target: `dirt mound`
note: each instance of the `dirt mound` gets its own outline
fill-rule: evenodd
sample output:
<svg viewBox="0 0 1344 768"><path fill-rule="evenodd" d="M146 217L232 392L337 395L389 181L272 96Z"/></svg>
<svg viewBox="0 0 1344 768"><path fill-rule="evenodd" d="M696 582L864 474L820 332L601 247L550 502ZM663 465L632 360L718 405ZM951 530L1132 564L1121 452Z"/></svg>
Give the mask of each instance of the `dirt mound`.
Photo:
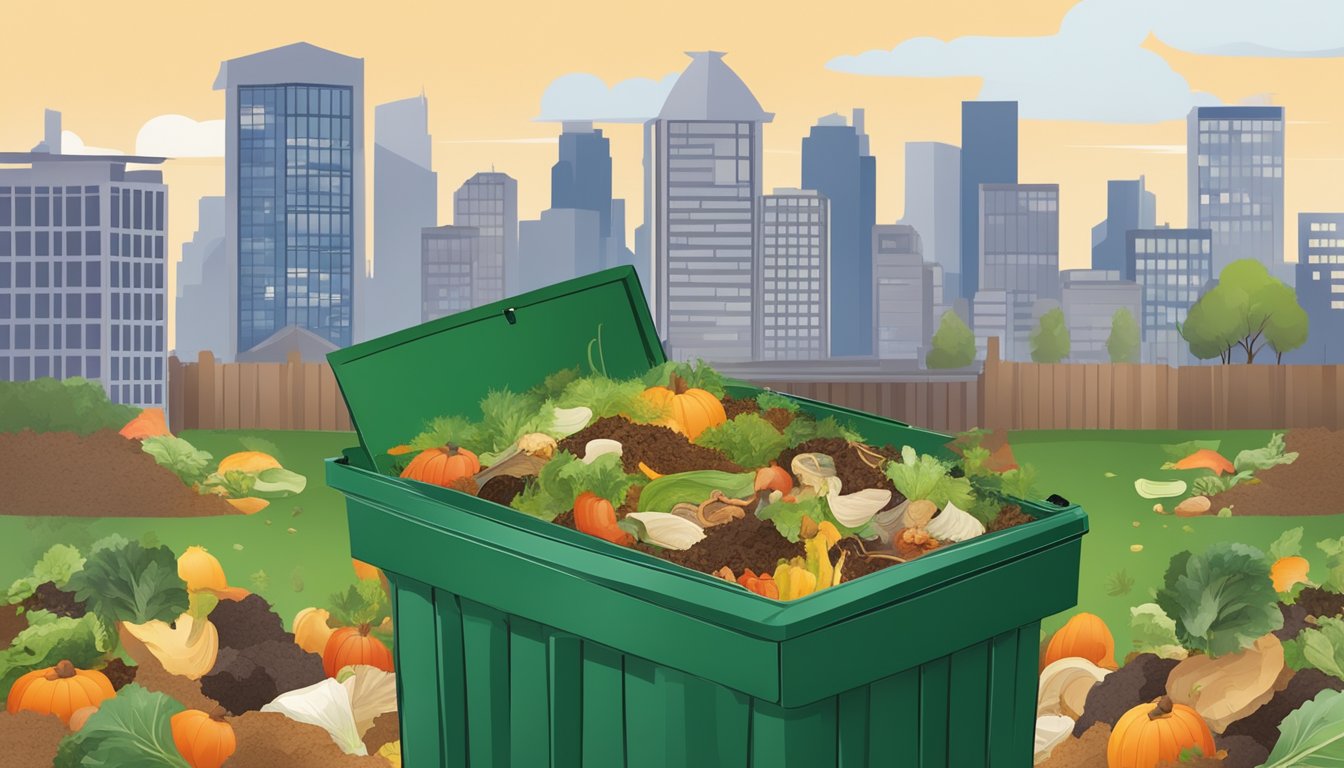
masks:
<svg viewBox="0 0 1344 768"><path fill-rule="evenodd" d="M30 516L115 517L192 517L237 514L236 510L219 496L199 494L184 485L172 472L159 466L152 457L142 451L139 443L106 429L86 436L61 432L36 433L29 431L0 434L0 465L6 468L0 487L4 499L0 514Z"/></svg>
<svg viewBox="0 0 1344 768"><path fill-rule="evenodd" d="M1344 690L1344 682L1309 667L1295 673L1284 689L1277 692L1272 699L1247 717L1232 723L1225 729L1223 737L1245 736L1268 748L1272 748L1280 736L1279 725L1287 715L1325 690Z"/></svg>
<svg viewBox="0 0 1344 768"><path fill-rule="evenodd" d="M755 398L736 398L725 396L722 401L726 416L730 420L739 415L746 413L760 413L759 405Z"/></svg>
<svg viewBox="0 0 1344 768"><path fill-rule="evenodd" d="M1086 730L1080 737L1067 739L1055 747L1047 760L1039 764L1039 768L1096 768L1107 765L1107 746L1112 729L1109 724L1097 723Z"/></svg>
<svg viewBox="0 0 1344 768"><path fill-rule="evenodd" d="M1337 514L1344 511L1338 500L1344 496L1344 475L1334 465L1334 460L1344 453L1344 431L1334 431L1323 428L1293 429L1285 434L1286 451L1300 453L1292 464L1276 466L1255 474L1256 483L1239 485L1212 498L1213 510L1231 506L1233 515L1264 515L1285 516Z"/></svg>
<svg viewBox="0 0 1344 768"><path fill-rule="evenodd" d="M400 740L399 719L397 712L387 712L377 717L372 726L363 736L363 740L370 754L375 754L384 744Z"/></svg>
<svg viewBox="0 0 1344 768"><path fill-rule="evenodd" d="M0 605L0 648L6 648L10 646L17 635L29 626L27 618L17 612L18 606L12 605Z"/></svg>
<svg viewBox="0 0 1344 768"><path fill-rule="evenodd" d="M227 761L228 768L278 768L354 768L389 765L386 760L375 755L364 757L346 755L335 743L328 732L320 727L297 722L279 713L250 712L228 719L236 735L237 750Z"/></svg>
<svg viewBox="0 0 1344 768"><path fill-rule="evenodd" d="M582 458L587 441L603 438L621 442L623 466L628 473L639 473L638 464L642 462L659 473L668 474L707 469L738 473L744 471L741 467L729 460L719 451L690 443L684 436L666 427L634 423L620 416L600 419L574 435L559 442L560 448Z"/></svg>
<svg viewBox="0 0 1344 768"><path fill-rule="evenodd" d="M42 715L28 711L10 714L0 709L0 743L3 747L5 768L50 768L55 758L59 742L69 731L55 715Z"/></svg>
<svg viewBox="0 0 1344 768"><path fill-rule="evenodd" d="M499 475L488 480L478 492L478 497L509 507L514 498L525 489L526 483L525 479L504 475Z"/></svg>
<svg viewBox="0 0 1344 768"><path fill-rule="evenodd" d="M1330 592L1318 587L1308 587L1299 594L1295 604L1306 612L1306 615L1314 616L1319 618L1344 616L1344 594Z"/></svg>
<svg viewBox="0 0 1344 768"><path fill-rule="evenodd" d="M1114 724L1131 708L1164 695L1168 676L1177 663L1173 660L1159 658L1154 654L1140 654L1093 687L1087 697L1082 716L1077 722L1073 732L1076 737L1084 734L1096 723Z"/></svg>

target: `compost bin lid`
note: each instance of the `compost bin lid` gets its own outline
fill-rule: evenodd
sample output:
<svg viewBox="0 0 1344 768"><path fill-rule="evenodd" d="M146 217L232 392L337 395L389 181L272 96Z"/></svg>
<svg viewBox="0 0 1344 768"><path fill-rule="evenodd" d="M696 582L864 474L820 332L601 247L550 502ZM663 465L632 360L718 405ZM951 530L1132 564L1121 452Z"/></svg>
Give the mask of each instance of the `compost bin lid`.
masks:
<svg viewBox="0 0 1344 768"><path fill-rule="evenodd" d="M634 268L622 265L432 321L331 353L327 356L363 448L383 470L387 450L416 436L433 417L455 415L479 419L478 403L491 389L527 390L555 371L578 367L586 373L592 366L614 378L635 377L666 360Z"/></svg>

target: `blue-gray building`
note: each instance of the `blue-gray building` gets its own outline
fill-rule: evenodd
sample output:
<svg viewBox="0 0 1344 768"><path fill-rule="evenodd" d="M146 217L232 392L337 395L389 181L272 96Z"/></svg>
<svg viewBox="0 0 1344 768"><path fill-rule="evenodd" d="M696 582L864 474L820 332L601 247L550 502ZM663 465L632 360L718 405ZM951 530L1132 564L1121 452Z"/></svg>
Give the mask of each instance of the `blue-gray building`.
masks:
<svg viewBox="0 0 1344 768"><path fill-rule="evenodd" d="M197 229L192 239L182 244L182 257L176 272L176 313L174 323L174 354L186 362L195 361L202 350L221 355L229 348L229 324L220 321L228 317L229 271L225 249L225 198L217 196L206 196L199 200Z"/></svg>
<svg viewBox="0 0 1344 768"><path fill-rule="evenodd" d="M922 240L924 258L940 266L943 280L942 296L937 299L939 304L949 304L960 295L961 258L960 253L960 175L961 151L958 146L937 142L907 142L905 146L905 211L900 223L912 225Z"/></svg>
<svg viewBox="0 0 1344 768"><path fill-rule="evenodd" d="M1138 319L1143 335L1143 362L1171 365L1182 365L1193 361L1188 345L1179 330L1179 325L1185 322L1190 308L1204 292L1214 277L1213 258L1216 253L1211 232L1206 229L1161 228L1132 230L1127 235L1127 260L1126 277L1137 283L1141 291L1142 313Z"/></svg>
<svg viewBox="0 0 1344 768"><path fill-rule="evenodd" d="M519 222L519 283L510 289L511 294L534 290L559 282L598 271L607 266L602 260L604 239L600 233L600 217L598 211L582 208L552 208L541 212L539 219Z"/></svg>
<svg viewBox="0 0 1344 768"><path fill-rule="evenodd" d="M863 109L854 109L852 124L847 125L844 117L836 114L821 118L802 141L802 188L818 191L830 201L831 320L832 356L870 356L874 354L872 287L872 242L876 203L876 161L869 151L869 140L864 129Z"/></svg>
<svg viewBox="0 0 1344 768"><path fill-rule="evenodd" d="M521 283L518 268L518 236L517 181L504 173L492 171L476 173L454 193L454 226L475 228L482 241L473 276L473 307L497 301L517 291L513 288Z"/></svg>
<svg viewBox="0 0 1344 768"><path fill-rule="evenodd" d="M1037 298L1059 299L1059 186L1055 184L981 184L978 202L980 225L977 232L980 252L978 265L981 290L1027 293Z"/></svg>
<svg viewBox="0 0 1344 768"><path fill-rule="evenodd" d="M475 286L475 274L482 262L483 250L486 244L476 227L446 225L426 228L421 233L421 274L419 282L422 297L418 305L424 322L465 311L477 306Z"/></svg>
<svg viewBox="0 0 1344 768"><path fill-rule="evenodd" d="M1295 363L1344 363L1344 212L1304 212L1298 214L1298 256L1296 286L1298 301L1307 313L1309 321L1308 339L1303 346L1289 355Z"/></svg>
<svg viewBox="0 0 1344 768"><path fill-rule="evenodd" d="M589 122L565 122L558 140L559 158L552 168L551 179L551 209L582 209L594 211L598 216L601 237L611 236L612 180L612 163L609 139Z"/></svg>
<svg viewBox="0 0 1344 768"><path fill-rule="evenodd" d="M226 251L236 276L235 335L231 356L246 352L290 325L305 329L339 347L353 342L354 281L365 269L363 60L328 51L306 43L297 43L223 62L213 88L226 91Z"/></svg>
<svg viewBox="0 0 1344 768"><path fill-rule="evenodd" d="M829 358L830 288L831 272L828 254L828 200L814 190L778 188L762 198L763 220L758 276L756 283L758 299L755 323L755 360L816 360Z"/></svg>
<svg viewBox="0 0 1344 768"><path fill-rule="evenodd" d="M422 95L378 105L375 109L374 140L374 204L372 276L357 293L356 337L360 340L378 337L418 324L421 317L418 304L421 293L421 230L436 225L438 214L437 176L432 169L432 140L428 130L428 108L426 96Z"/></svg>
<svg viewBox="0 0 1344 768"><path fill-rule="evenodd" d="M1156 227L1156 195L1145 188L1146 180L1144 176L1131 180L1107 180L1107 217L1092 228L1092 269L1125 273L1126 269L1126 233L1135 229L1150 229Z"/></svg>
<svg viewBox="0 0 1344 768"><path fill-rule="evenodd" d="M1293 276L1284 265L1284 108L1269 106L1193 107L1187 118L1188 226L1212 231L1215 275L1230 262L1245 258L1258 259L1273 274L1291 283Z"/></svg>
<svg viewBox="0 0 1344 768"><path fill-rule="evenodd" d="M625 200L612 198L612 164L609 139L590 122L566 121L558 141L559 157L552 169L551 207L536 221L519 222L519 290L527 290L613 266L633 264L634 259L625 242ZM575 212L592 212L596 228L590 231L589 218Z"/></svg>
<svg viewBox="0 0 1344 768"><path fill-rule="evenodd" d="M1012 101L967 101L962 103L962 131L960 175L961 221L960 259L961 263L961 296L970 300L980 288L979 266L980 184L1015 184L1018 180L1018 104Z"/></svg>

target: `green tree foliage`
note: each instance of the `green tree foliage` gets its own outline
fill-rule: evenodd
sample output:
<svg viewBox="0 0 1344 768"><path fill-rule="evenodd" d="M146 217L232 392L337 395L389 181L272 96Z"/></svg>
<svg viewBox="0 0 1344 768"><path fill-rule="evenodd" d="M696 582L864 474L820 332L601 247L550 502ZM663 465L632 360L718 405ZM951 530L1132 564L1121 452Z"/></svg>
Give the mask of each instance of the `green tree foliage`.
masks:
<svg viewBox="0 0 1344 768"><path fill-rule="evenodd" d="M1112 363L1138 362L1141 342L1140 331L1136 320L1128 309L1122 307L1113 314L1111 330L1107 342L1107 348L1110 360Z"/></svg>
<svg viewBox="0 0 1344 768"><path fill-rule="evenodd" d="M926 367L932 369L963 368L975 361L976 349L974 334L961 318L953 310L948 310L942 315L938 329L932 339L931 348L926 355Z"/></svg>
<svg viewBox="0 0 1344 768"><path fill-rule="evenodd" d="M1225 363L1231 363L1236 350L1240 350L1249 365L1267 344L1282 363L1282 355L1303 345L1308 336L1308 319L1292 288L1272 276L1263 264L1254 259L1242 259L1227 265L1220 275L1219 284L1196 302L1180 330L1194 355L1202 359L1218 358Z"/></svg>
<svg viewBox="0 0 1344 768"><path fill-rule="evenodd" d="M30 429L37 432L66 431L87 434L104 429L119 429L139 413L139 409L130 406L115 404L108 399L101 385L96 381L74 377L63 380L45 378L21 382L0 382L0 432L14 432Z"/></svg>
<svg viewBox="0 0 1344 768"><path fill-rule="evenodd" d="M1042 315L1038 326L1032 333L1030 339L1032 361L1039 363L1058 363L1069 355L1070 347L1070 337L1062 310L1056 307Z"/></svg>

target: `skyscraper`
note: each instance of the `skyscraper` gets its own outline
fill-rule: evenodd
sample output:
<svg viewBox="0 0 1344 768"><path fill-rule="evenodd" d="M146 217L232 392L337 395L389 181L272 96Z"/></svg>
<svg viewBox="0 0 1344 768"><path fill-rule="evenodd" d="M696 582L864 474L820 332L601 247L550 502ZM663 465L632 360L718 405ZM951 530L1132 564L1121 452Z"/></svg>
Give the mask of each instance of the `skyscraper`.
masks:
<svg viewBox="0 0 1344 768"><path fill-rule="evenodd" d="M609 139L589 122L565 122L558 143L560 157L552 168L551 181L551 209L584 209L596 212L599 216L600 236L607 237L611 235L612 181L612 164Z"/></svg>
<svg viewBox="0 0 1344 768"><path fill-rule="evenodd" d="M1296 282L1298 301L1308 315L1309 331L1307 340L1303 347L1291 354L1292 360L1304 363L1344 364L1344 212L1298 214L1298 255Z"/></svg>
<svg viewBox="0 0 1344 768"><path fill-rule="evenodd" d="M761 256L756 289L759 298L755 320L755 358L759 360L815 360L829 358L830 314L829 205L826 197L813 190L777 189L762 199L763 223L760 245Z"/></svg>
<svg viewBox="0 0 1344 768"><path fill-rule="evenodd" d="M579 208L552 208L541 212L539 219L519 222L519 281L516 287L510 289L510 293L524 292L597 271L605 266L601 260L603 239L600 235L600 217L598 211Z"/></svg>
<svg viewBox="0 0 1344 768"><path fill-rule="evenodd" d="M1196 302L1215 275L1212 265L1217 254L1208 229L1156 228L1130 231L1127 236L1127 272L1140 287L1142 294L1142 314L1139 320L1143 334L1144 362L1181 366L1191 360L1188 346L1180 332L1179 325L1185 322L1190 307Z"/></svg>
<svg viewBox="0 0 1344 768"><path fill-rule="evenodd" d="M1142 321L1142 292L1136 283L1123 279L1123 273L1118 270L1078 269L1061 272L1062 301L1061 306L1070 336L1069 361L1098 363L1110 361L1108 344L1115 314L1119 309L1128 309L1136 324Z"/></svg>
<svg viewBox="0 0 1344 768"><path fill-rule="evenodd" d="M454 222L455 226L476 228L482 241L480 255L473 277L473 307L499 300L515 292L513 286L518 285L518 240L517 181L503 172L478 172L465 182L454 194Z"/></svg>
<svg viewBox="0 0 1344 768"><path fill-rule="evenodd" d="M178 263L174 352L181 360L192 361L203 351L224 353L229 344L229 325L220 321L228 316L229 271L225 247L225 198L216 196L200 198L197 230L190 241L182 244L182 260Z"/></svg>
<svg viewBox="0 0 1344 768"><path fill-rule="evenodd" d="M377 337L420 323L421 231L437 223L437 176L432 169L432 141L428 129L427 100L423 95L375 106L373 276L357 303L363 310L356 318L357 335L362 339Z"/></svg>
<svg viewBox="0 0 1344 768"><path fill-rule="evenodd" d="M872 257L873 271L870 282L875 312L872 320L877 356L884 359L919 359L933 332L933 274L924 261L920 234L911 225L877 225L873 231Z"/></svg>
<svg viewBox="0 0 1344 768"><path fill-rule="evenodd" d="M1059 298L1059 189L1057 184L981 184L978 203L981 223L978 233L980 255L978 267L981 289L1032 293L1039 298Z"/></svg>
<svg viewBox="0 0 1344 768"><path fill-rule="evenodd" d="M836 114L821 118L802 141L802 188L817 190L831 201L831 318L832 354L836 356L869 356L874 355L872 289L872 229L875 223L876 191L876 162L869 150L862 109L854 109L852 125L847 125L844 117Z"/></svg>
<svg viewBox="0 0 1344 768"><path fill-rule="evenodd" d="M1018 179L1018 145L1017 102L997 101L968 101L962 103L962 132L960 178L960 214L961 296L970 299L981 288L979 274L980 250L979 238L980 216L980 184L1015 184Z"/></svg>
<svg viewBox="0 0 1344 768"><path fill-rule="evenodd" d="M925 258L941 266L943 277L943 293L946 303L961 295L960 214L960 182L961 150L958 146L937 142L907 142L905 146L905 212L901 222L913 226L922 239Z"/></svg>
<svg viewBox="0 0 1344 768"><path fill-rule="evenodd" d="M167 190L159 170L127 170L127 164L158 165L164 158L121 155L62 155L60 114L48 110L44 141L32 152L0 152L0 164L26 166L0 169L0 380L23 381L50 376L59 379L79 376L100 382L113 402L158 408L166 405L166 328L165 245L168 208Z"/></svg>
<svg viewBox="0 0 1344 768"><path fill-rule="evenodd" d="M667 339L670 354L677 359L700 358L717 362L747 361L752 357L753 280L761 191L761 130L771 119L739 77L723 61L723 52L691 52L692 61L671 90L657 118L645 122L645 194L649 204L649 242L653 265L654 311L659 332Z"/></svg>
<svg viewBox="0 0 1344 768"><path fill-rule="evenodd" d="M222 62L213 88L226 91L226 250L237 288L230 314L236 322L232 355L245 352L290 325L301 327L338 346L348 346L353 340L353 283L365 265L363 61L302 42Z"/></svg>
<svg viewBox="0 0 1344 768"><path fill-rule="evenodd" d="M1211 230L1215 275L1230 262L1249 257L1261 261L1273 275L1290 280L1283 258L1284 220L1284 108L1268 106L1193 107L1187 118L1188 227Z"/></svg>
<svg viewBox="0 0 1344 768"><path fill-rule="evenodd" d="M474 275L482 261L484 247L488 244L481 236L477 228L453 225L424 228L421 234L421 259L422 271L419 283L421 287L421 321L424 322L470 309L477 306Z"/></svg>
<svg viewBox="0 0 1344 768"><path fill-rule="evenodd" d="M1107 218L1093 227L1092 269L1126 272L1126 232L1135 229L1150 229L1156 226L1156 196L1145 188L1146 178L1141 176L1135 180L1108 180L1107 185Z"/></svg>

